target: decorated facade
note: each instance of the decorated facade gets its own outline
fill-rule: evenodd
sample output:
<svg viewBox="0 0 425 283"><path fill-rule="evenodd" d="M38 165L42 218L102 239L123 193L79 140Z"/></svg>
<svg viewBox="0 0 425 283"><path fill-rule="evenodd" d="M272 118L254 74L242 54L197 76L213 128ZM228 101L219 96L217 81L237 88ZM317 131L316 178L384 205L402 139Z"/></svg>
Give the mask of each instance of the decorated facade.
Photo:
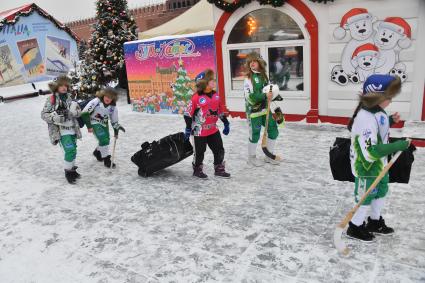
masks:
<svg viewBox="0 0 425 283"><path fill-rule="evenodd" d="M250 51L257 51L268 63L268 72L271 82L278 84L283 101L275 103L286 113L287 120L294 121L306 119L307 122L321 122L346 123L356 107L362 84L368 76L375 73L399 76L403 82L402 92L390 106L389 111L400 111L403 120L425 120L424 90L425 74L425 24L425 2L420 0L351 1L347 0L323 1L296 0L278 1L246 0L236 1L212 0L215 23L214 31L215 39L219 90L231 115L244 117L244 100L242 87L244 58Z"/></svg>

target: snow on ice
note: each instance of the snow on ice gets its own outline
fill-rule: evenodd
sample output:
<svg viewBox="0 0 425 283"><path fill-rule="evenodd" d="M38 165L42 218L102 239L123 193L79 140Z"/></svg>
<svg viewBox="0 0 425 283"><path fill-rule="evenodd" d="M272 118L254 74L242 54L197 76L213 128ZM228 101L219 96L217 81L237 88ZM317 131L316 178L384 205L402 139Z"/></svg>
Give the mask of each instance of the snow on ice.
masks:
<svg viewBox="0 0 425 283"><path fill-rule="evenodd" d="M328 151L336 136L348 136L344 127L328 125L310 125L303 123L288 123L281 133L277 147L286 161L279 166L267 165L256 171L246 166L247 129L245 120L232 119L230 136L224 138L227 167L232 176L229 181L213 178L212 154L207 150L205 167L211 178L205 182L191 178L191 160L187 159L147 179L138 176L136 166L129 160L144 141L151 141L184 129L183 118L172 116L135 113L121 100L119 109L121 122L128 132L120 135L117 145L117 170L107 169L91 155L96 143L84 128L83 141L78 143L78 164L82 178L77 185L68 185L63 175L61 147L50 145L46 125L39 115L46 97L38 97L4 104L0 109L1 124L0 151L0 282L274 282L425 282L425 240L424 211L425 149L417 149L410 185L392 184L385 211L386 222L397 230L393 237L379 237L374 244L368 245L344 239L353 250L347 258L339 257L332 243L334 227L354 204L352 184L334 181L330 173Z"/></svg>

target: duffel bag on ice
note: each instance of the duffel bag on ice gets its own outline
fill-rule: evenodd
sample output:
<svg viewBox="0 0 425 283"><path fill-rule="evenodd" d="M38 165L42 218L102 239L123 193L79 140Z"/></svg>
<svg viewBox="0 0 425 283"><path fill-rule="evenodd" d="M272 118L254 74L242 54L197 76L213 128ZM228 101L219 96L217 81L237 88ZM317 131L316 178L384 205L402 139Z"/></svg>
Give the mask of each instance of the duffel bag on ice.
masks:
<svg viewBox="0 0 425 283"><path fill-rule="evenodd" d="M137 152L131 157L131 161L139 167L138 173L140 176L147 177L158 171L177 163L193 154L193 148L190 142L184 140L184 133L181 132L176 134L170 135L152 143L146 142L141 145L142 149Z"/></svg>

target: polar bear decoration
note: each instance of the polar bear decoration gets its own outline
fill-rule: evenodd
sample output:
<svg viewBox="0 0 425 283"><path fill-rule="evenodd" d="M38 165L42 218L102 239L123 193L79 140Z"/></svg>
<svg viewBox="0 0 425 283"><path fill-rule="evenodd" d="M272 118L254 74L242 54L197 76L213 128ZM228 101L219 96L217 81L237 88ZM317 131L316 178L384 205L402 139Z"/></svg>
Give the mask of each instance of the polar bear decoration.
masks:
<svg viewBox="0 0 425 283"><path fill-rule="evenodd" d="M367 78L369 76L375 73L375 69L378 65L380 57L379 49L375 44L367 43L356 48L352 56L352 65L356 66L356 71L359 77L359 81L364 82Z"/></svg>
<svg viewBox="0 0 425 283"><path fill-rule="evenodd" d="M377 19L370 14L367 9L363 8L354 8L345 13L341 20L339 27L335 29L333 34L336 39L343 39L349 30L351 38L346 45L344 49L342 54L341 61L342 69L348 77L353 75L356 70L356 66L352 66L352 55L356 48L362 45L369 43L374 43L373 38L375 30L373 28L373 24Z"/></svg>
<svg viewBox="0 0 425 283"><path fill-rule="evenodd" d="M375 72L381 74L394 74L399 76L402 80L406 78L405 73L406 69L404 64L399 61L399 50L409 48L411 44L411 27L403 18L397 17L388 17L383 21L378 22L377 31L374 37L374 44L379 48L380 56L380 61L379 63L380 67L376 68Z"/></svg>

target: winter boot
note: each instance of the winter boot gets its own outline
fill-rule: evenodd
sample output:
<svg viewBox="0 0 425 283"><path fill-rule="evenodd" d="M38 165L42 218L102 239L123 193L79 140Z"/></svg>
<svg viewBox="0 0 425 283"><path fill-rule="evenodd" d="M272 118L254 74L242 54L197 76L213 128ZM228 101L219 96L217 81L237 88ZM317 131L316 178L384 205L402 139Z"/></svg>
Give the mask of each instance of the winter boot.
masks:
<svg viewBox="0 0 425 283"><path fill-rule="evenodd" d="M273 165L279 165L282 161L282 159L278 156L276 156L276 159L273 159L267 156L264 157L264 162L269 163Z"/></svg>
<svg viewBox="0 0 425 283"><path fill-rule="evenodd" d="M248 156L248 158L247 163L252 166L257 167L259 167L263 165L263 163L258 159L257 159L255 155L250 155L252 156Z"/></svg>
<svg viewBox="0 0 425 283"><path fill-rule="evenodd" d="M103 161L101 154L101 152L96 148L93 152L93 154L99 162Z"/></svg>
<svg viewBox="0 0 425 283"><path fill-rule="evenodd" d="M65 177L67 180L69 184L75 184L76 180L74 172L72 169L70 170L65 169L64 172L65 170Z"/></svg>
<svg viewBox="0 0 425 283"><path fill-rule="evenodd" d="M81 177L81 175L76 171L78 167L77 166L73 166L72 170L74 175L75 179L80 179Z"/></svg>
<svg viewBox="0 0 425 283"><path fill-rule="evenodd" d="M259 167L263 165L263 163L259 160L256 157L256 151L257 143L253 143L249 142L248 145L248 159L247 161L248 165L254 166L255 167Z"/></svg>
<svg viewBox="0 0 425 283"><path fill-rule="evenodd" d="M223 162L222 164L214 165L215 171L214 175L219 177L226 178L230 178L230 174L225 171L225 163Z"/></svg>
<svg viewBox="0 0 425 283"><path fill-rule="evenodd" d="M394 233L394 229L390 227L386 226L385 221L382 217L381 215L379 220L374 220L369 217L368 218L368 222L366 226L366 228L370 233L374 233L386 235L389 235Z"/></svg>
<svg viewBox="0 0 425 283"><path fill-rule="evenodd" d="M346 235L351 238L358 239L365 242L371 242L375 238L373 234L372 234L367 230L365 226L365 222L363 222L363 224L359 226L354 225L350 220Z"/></svg>
<svg viewBox="0 0 425 283"><path fill-rule="evenodd" d="M203 166L202 164L198 166L196 166L193 164L192 163L193 167L193 171L194 169L193 176L203 179L209 178L208 177L203 171Z"/></svg>
<svg viewBox="0 0 425 283"><path fill-rule="evenodd" d="M104 158L103 159L105 168L106 167L111 168L111 156L109 155L107 156ZM115 162L113 165L112 163L112 168L115 168L116 167Z"/></svg>

